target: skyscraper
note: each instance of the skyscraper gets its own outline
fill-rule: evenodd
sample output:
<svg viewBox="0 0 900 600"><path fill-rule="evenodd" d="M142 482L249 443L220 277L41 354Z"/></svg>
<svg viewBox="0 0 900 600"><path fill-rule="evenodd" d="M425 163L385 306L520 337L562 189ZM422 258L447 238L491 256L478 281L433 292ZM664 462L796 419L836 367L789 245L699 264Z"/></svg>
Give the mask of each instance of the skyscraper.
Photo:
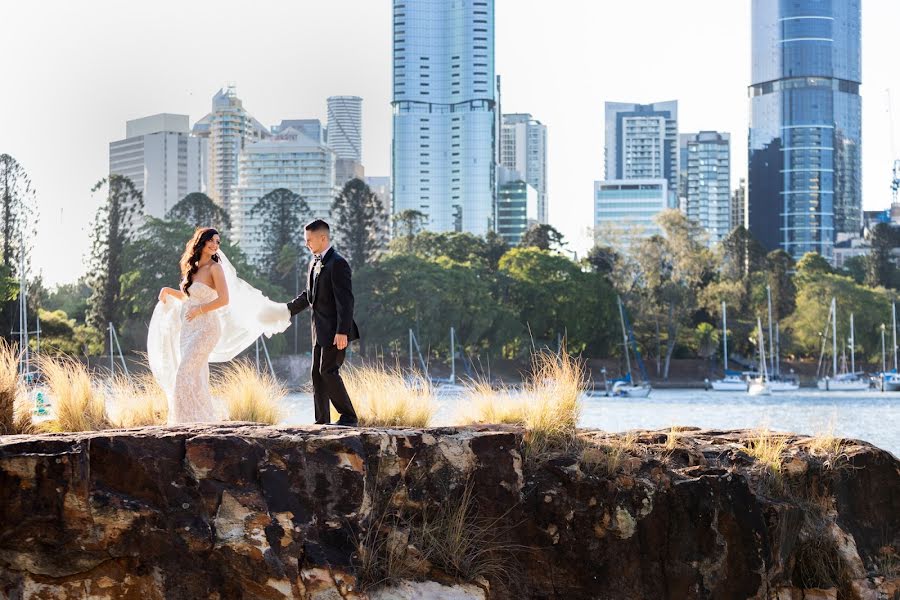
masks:
<svg viewBox="0 0 900 600"><path fill-rule="evenodd" d="M502 118L501 147L501 165L506 168L518 171L523 179L535 189L538 195L537 214L538 222L548 223L547 180L547 128L540 121L533 119L531 114L513 114L504 114Z"/></svg>
<svg viewBox="0 0 900 600"><path fill-rule="evenodd" d="M229 209L234 239L251 259L256 260L260 255L259 236L261 224L253 214L253 208L261 197L277 188L285 188L303 197L311 211L310 217L328 219L333 198L340 191L334 187L334 171L335 155L332 149L320 141L315 140L290 127L270 138L246 145L239 158L239 184L235 189Z"/></svg>
<svg viewBox="0 0 900 600"><path fill-rule="evenodd" d="M677 100L644 105L631 103L606 102L605 107L605 180L665 178L668 182L669 206L674 207L678 205L676 195L679 189L678 114Z"/></svg>
<svg viewBox="0 0 900 600"><path fill-rule="evenodd" d="M338 159L352 160L358 163L362 164L362 98L355 96L332 96L327 99L327 141L329 145L335 152Z"/></svg>
<svg viewBox="0 0 900 600"><path fill-rule="evenodd" d="M708 244L714 245L727 235L731 229L730 150L730 134L713 131L702 131L695 134L683 134L679 136L682 153L683 188L685 192L685 213L688 218L700 224L708 234Z"/></svg>
<svg viewBox="0 0 900 600"><path fill-rule="evenodd" d="M195 124L194 129L195 136L209 137L209 195L219 206L228 209L238 182L238 161L240 153L246 145L268 136L268 131L243 108L242 101L237 97L234 86L230 86L226 89L221 89L213 96L212 111Z"/></svg>
<svg viewBox="0 0 900 600"><path fill-rule="evenodd" d="M748 219L751 233L769 250L782 248L796 258L814 250L830 260L837 233L856 233L861 226L861 119L860 0L752 0L752 80L749 90L750 101Z"/></svg>
<svg viewBox="0 0 900 600"><path fill-rule="evenodd" d="M436 231L463 231L482 235L494 226L494 206L498 144L497 90L494 67L494 0L468 0L464 2L449 2L445 0L393 0L393 127L392 160L393 201L395 213L410 209L427 214L427 228Z"/></svg>
<svg viewBox="0 0 900 600"><path fill-rule="evenodd" d="M164 218L170 209L190 192L207 192L207 140L190 135L188 115L158 114L152 116L126 121L126 139L109 143L109 173L129 177L137 189L144 194L144 213L159 218Z"/></svg>

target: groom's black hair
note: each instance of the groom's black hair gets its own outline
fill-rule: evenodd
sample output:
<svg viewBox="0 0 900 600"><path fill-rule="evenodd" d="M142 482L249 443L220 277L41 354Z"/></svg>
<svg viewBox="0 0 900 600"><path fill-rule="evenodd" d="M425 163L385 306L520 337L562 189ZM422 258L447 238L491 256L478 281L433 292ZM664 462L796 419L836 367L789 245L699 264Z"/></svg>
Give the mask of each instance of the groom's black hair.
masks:
<svg viewBox="0 0 900 600"><path fill-rule="evenodd" d="M305 230L309 231L318 232L324 230L330 233L330 227L327 222L321 219L316 219L311 221L305 225Z"/></svg>

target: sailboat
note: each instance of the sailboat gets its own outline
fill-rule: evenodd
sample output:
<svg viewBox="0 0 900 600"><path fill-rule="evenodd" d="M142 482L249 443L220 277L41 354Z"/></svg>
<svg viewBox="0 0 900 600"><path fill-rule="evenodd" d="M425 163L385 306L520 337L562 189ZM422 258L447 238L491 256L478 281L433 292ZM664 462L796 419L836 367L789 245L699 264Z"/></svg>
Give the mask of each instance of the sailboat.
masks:
<svg viewBox="0 0 900 600"><path fill-rule="evenodd" d="M775 335L773 335L772 301L771 298L771 287L767 285L768 322L769 336L770 368L769 387L772 392L778 392L795 391L799 389L799 381L795 376L787 377L782 376L780 370L780 355L779 330L777 322L775 325Z"/></svg>
<svg viewBox="0 0 900 600"><path fill-rule="evenodd" d="M758 344L760 361L759 370L759 376L755 378L751 378L749 381L748 393L753 396L766 395L771 395L771 390L769 384L765 355L765 346L762 329L761 320L758 316Z"/></svg>
<svg viewBox="0 0 900 600"><path fill-rule="evenodd" d="M820 379L817 384L819 389L825 391L862 391L867 390L869 386L867 382L855 372L855 350L853 324L853 317L851 313L850 325L851 369L850 373L846 371L846 357L842 361L844 372L838 372L837 341L836 316L836 299L833 297L829 314L829 321L832 327L832 377L826 376ZM824 356L825 339L823 342L823 350L822 355Z"/></svg>
<svg viewBox="0 0 900 600"><path fill-rule="evenodd" d="M890 371L886 371L884 363L885 362L884 341L884 327L882 324L882 371L880 374L880 386L882 391L896 391L900 390L900 373L898 373L897 341L896 334L896 303L892 301L892 347L893 369Z"/></svg>
<svg viewBox="0 0 900 600"><path fill-rule="evenodd" d="M611 396L645 398L649 396L651 389L643 362L638 351L630 328L626 324L626 319L622 300L620 296L617 299L623 335L623 340L627 371L624 377L612 381ZM629 350L630 344L635 353L635 360L641 372L644 383L638 384L633 381Z"/></svg>
<svg viewBox="0 0 900 600"><path fill-rule="evenodd" d="M723 300L722 307L723 352L724 360L724 369L725 377L721 379L716 380L711 383L712 389L716 391L746 391L748 388L748 383L741 376L740 371L729 371L728 366L727 326L726 304Z"/></svg>

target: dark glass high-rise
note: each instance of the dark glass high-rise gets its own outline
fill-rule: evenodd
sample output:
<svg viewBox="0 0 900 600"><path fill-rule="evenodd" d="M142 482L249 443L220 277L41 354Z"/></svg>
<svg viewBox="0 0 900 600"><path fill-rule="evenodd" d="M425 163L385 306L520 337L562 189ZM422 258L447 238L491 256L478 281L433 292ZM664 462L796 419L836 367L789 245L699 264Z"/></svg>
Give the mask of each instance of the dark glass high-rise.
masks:
<svg viewBox="0 0 900 600"><path fill-rule="evenodd" d="M860 0L752 0L752 83L749 88L750 116L748 171L748 204L750 232L769 250L782 248L796 258L814 250L830 260L837 233L857 233L861 225L861 121Z"/></svg>

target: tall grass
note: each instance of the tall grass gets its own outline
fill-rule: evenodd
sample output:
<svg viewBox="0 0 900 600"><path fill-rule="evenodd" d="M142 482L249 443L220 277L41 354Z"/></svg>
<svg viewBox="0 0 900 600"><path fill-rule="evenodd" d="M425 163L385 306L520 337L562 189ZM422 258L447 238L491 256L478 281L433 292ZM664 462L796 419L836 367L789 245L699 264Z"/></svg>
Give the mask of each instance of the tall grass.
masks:
<svg viewBox="0 0 900 600"><path fill-rule="evenodd" d="M212 395L222 399L228 412L228 420L275 424L281 419L281 403L288 393L284 386L268 373L260 373L253 364L245 360L238 360L230 363L217 373L212 380Z"/></svg>
<svg viewBox="0 0 900 600"><path fill-rule="evenodd" d="M378 365L356 367L347 367L342 375L343 380L356 410L360 425L388 427L400 426L419 427L428 427L437 408L431 384L428 378L417 373L406 377L399 369ZM332 412L333 419L338 416Z"/></svg>
<svg viewBox="0 0 900 600"><path fill-rule="evenodd" d="M608 436L601 441L594 441L594 443L586 444L581 453L581 463L589 472L593 472L608 476L613 475L626 466L626 462L630 458L638 455L640 450L637 443L637 434L631 430L623 437Z"/></svg>
<svg viewBox="0 0 900 600"><path fill-rule="evenodd" d="M532 371L519 394L506 390L494 391L485 383L476 383L469 386L467 394L469 400L463 403L462 416L464 422L487 423L511 423L525 426L526 455L532 458L539 458L549 453L561 451L566 452L575 450L580 447L576 429L582 410L581 397L585 390L587 378L583 363L565 352L555 353L544 350L535 353L532 358Z"/></svg>
<svg viewBox="0 0 900 600"><path fill-rule="evenodd" d="M53 401L56 418L47 424L49 430L74 432L79 431L92 431L110 428L111 424L105 406L103 391L94 385L85 366L79 362L69 358L42 357L38 360Z"/></svg>
<svg viewBox="0 0 900 600"><path fill-rule="evenodd" d="M117 427L128 428L155 425L163 425L167 422L168 404L165 394L151 373L142 373L130 378L118 375L110 383L108 393L108 408L111 420Z"/></svg>
<svg viewBox="0 0 900 600"><path fill-rule="evenodd" d="M0 337L0 435L9 434L34 433L35 429L31 420L31 407L28 401L27 394L21 382L18 371L19 354L16 347Z"/></svg>

